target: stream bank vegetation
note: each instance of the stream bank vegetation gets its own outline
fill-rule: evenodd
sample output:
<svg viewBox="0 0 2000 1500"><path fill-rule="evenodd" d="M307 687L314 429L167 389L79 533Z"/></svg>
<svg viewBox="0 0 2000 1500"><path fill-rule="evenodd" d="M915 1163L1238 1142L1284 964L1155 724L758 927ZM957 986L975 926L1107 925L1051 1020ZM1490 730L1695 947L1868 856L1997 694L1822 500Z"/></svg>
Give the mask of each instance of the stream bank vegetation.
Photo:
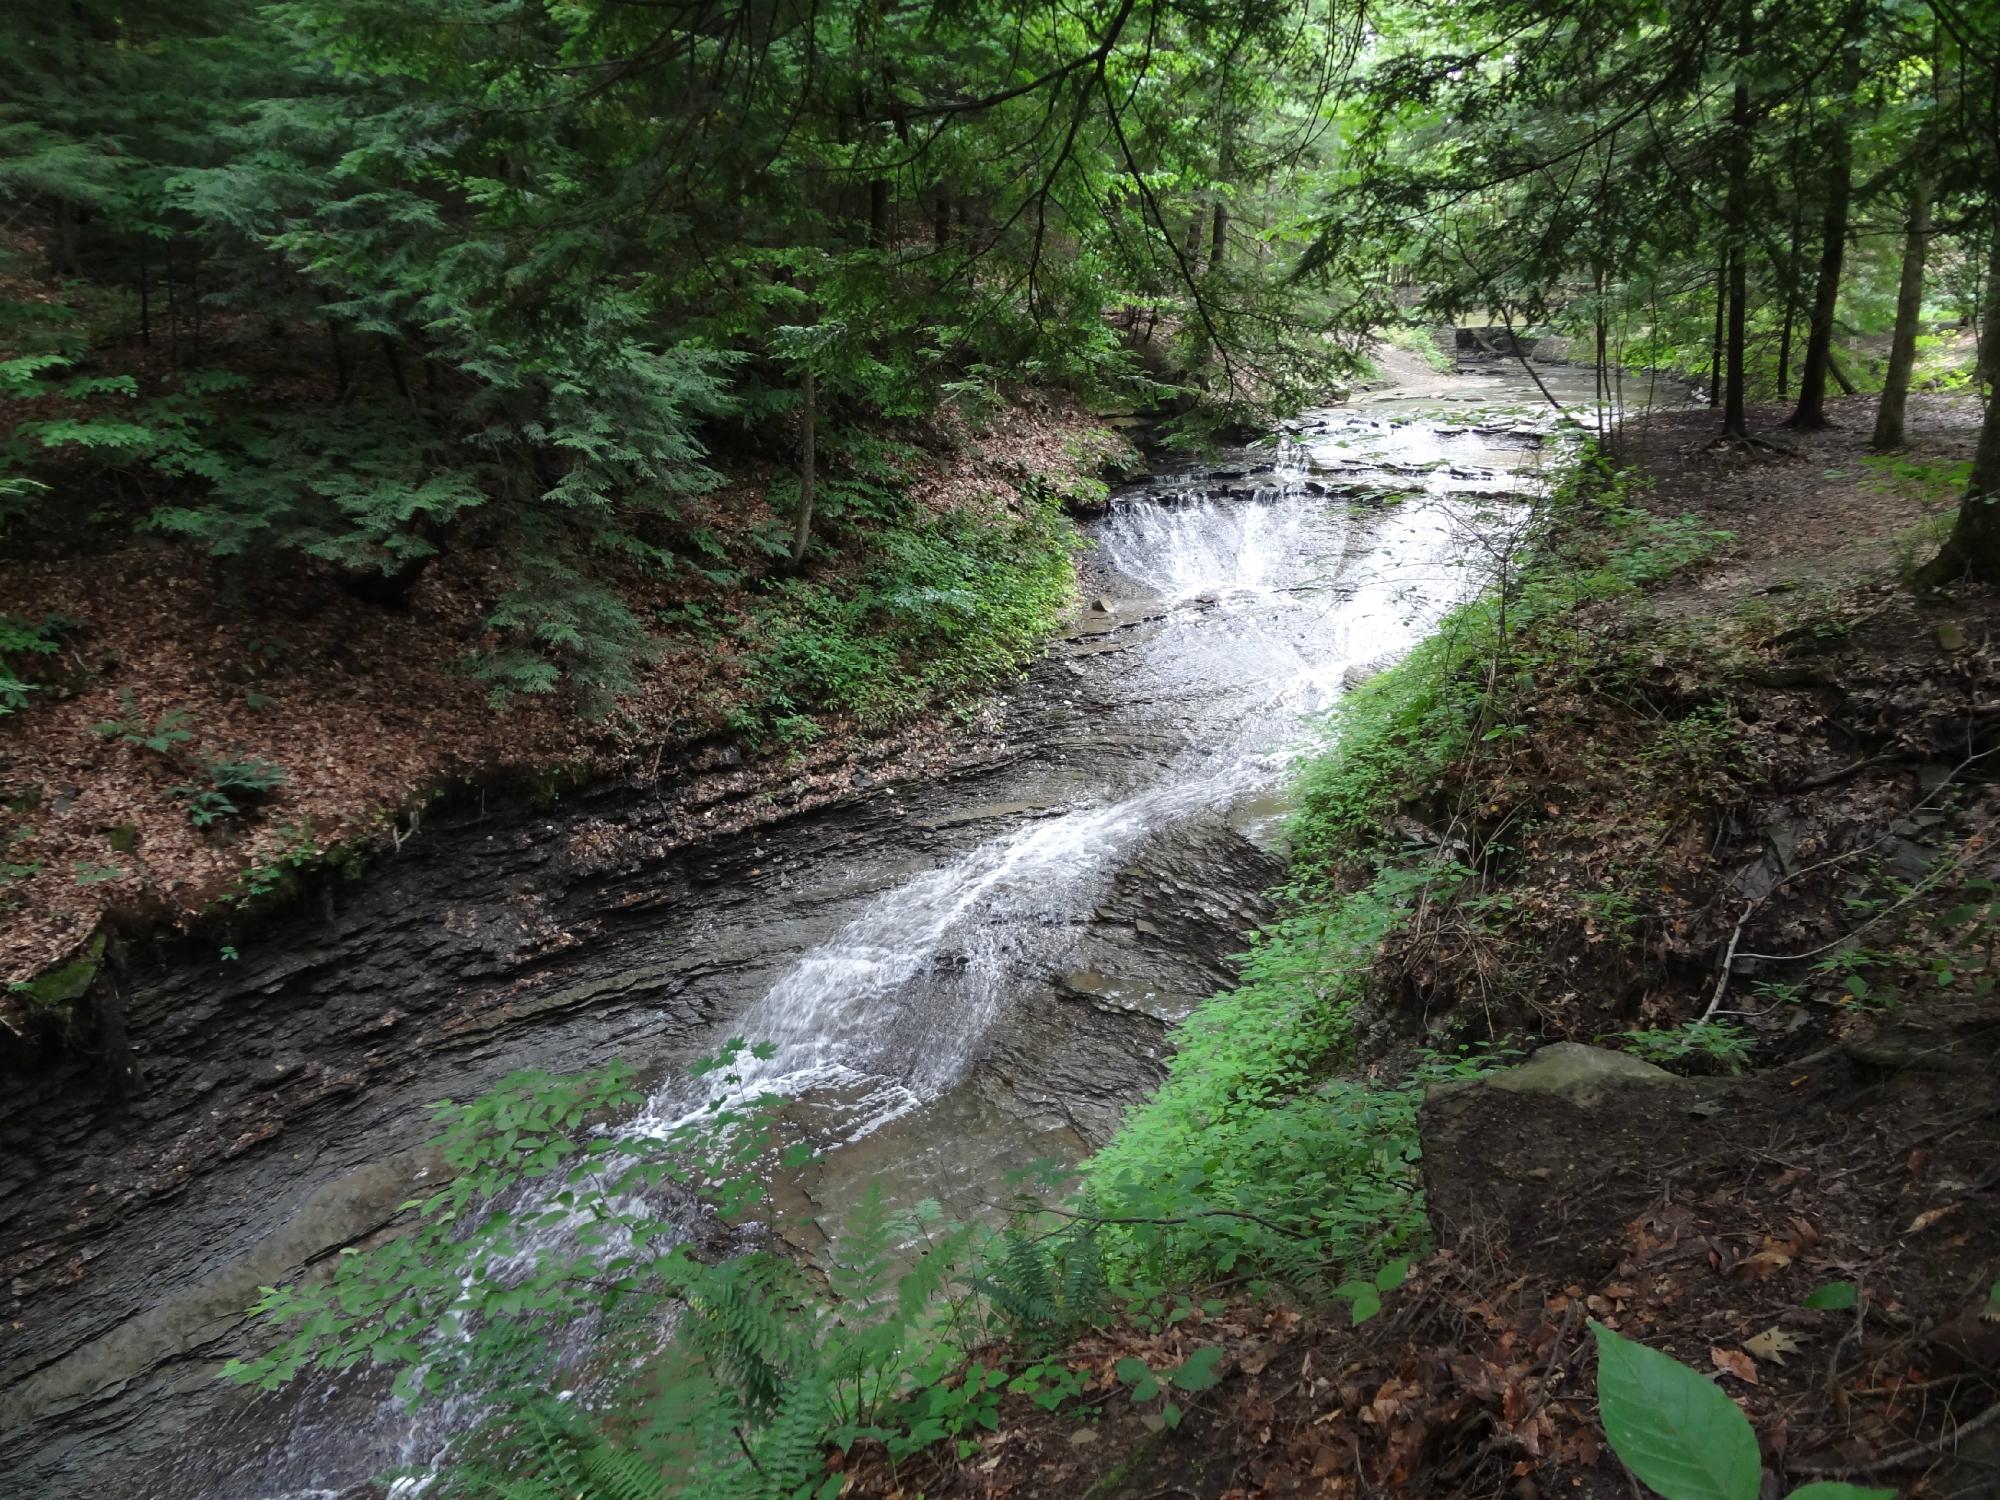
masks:
<svg viewBox="0 0 2000 1500"><path fill-rule="evenodd" d="M1774 1457L1793 1477L1941 1453L1903 1382L1969 1407L1983 1386L1952 1333L1912 1341L2000 1248L1953 1195L1990 1189L1994 1112L1962 1089L1990 1060L2000 896L1984 831L1993 825L1981 691L1991 652L1910 635L1908 595L1892 582L1679 612L1727 533L1684 505L1701 487L1588 453L1549 486L1492 590L1455 611L1412 656L1349 694L1298 775L1282 914L1243 957L1243 979L1182 1026L1165 1085L1081 1171L1024 1182L1011 1216L995 1226L869 1204L815 1267L756 1245L764 1178L809 1154L777 1133L777 1100L746 1100L726 1085L738 1049L702 1066L724 1079L709 1113L668 1144L585 1128L639 1102L628 1078L531 1079L444 1116L455 1180L419 1209L421 1228L341 1264L331 1282L269 1292L264 1308L295 1332L237 1378L272 1384L316 1363L388 1362L414 1397L480 1395L489 1405L438 1481L448 1494L753 1496L1236 1493L1515 1493L1521 1478L1620 1496L1625 1483L1598 1432L1581 1318L1687 1355L1790 1437ZM1449 1147L1426 1139L1426 1097L1548 1038L1606 1039L1733 1092L1701 1096L1700 1118L1728 1109L1747 1136L1700 1144L1692 1195L1654 1185L1661 1140L1595 1142L1600 1170L1653 1204L1635 1218L1615 1191L1560 1233L1606 1250L1596 1272L1550 1268L1542 1213L1439 1246L1428 1189L1452 1199ZM1666 1387L1639 1399L1603 1388L1615 1451L1635 1429L1683 1442ZM606 1379L550 1401L563 1330L590 1329ZM1880 1137L1887 1171L1841 1190L1856 1126ZM1669 1500L1737 1494L1683 1486L1632 1459ZM1956 1237L1908 1242L1965 1211ZM1593 1149L1558 1137L1551 1160ZM690 1236L687 1195L709 1205Z"/></svg>
<svg viewBox="0 0 2000 1500"><path fill-rule="evenodd" d="M1502 359L1580 351L1597 372L1598 454L1553 493L1527 551L1413 659L1354 696L1302 781L1284 918L1251 946L1243 984L1192 1020L1166 1086L1068 1189L1036 1185L1004 1228L863 1214L826 1278L726 1236L689 1241L687 1198L744 1231L772 1151L758 1105L721 1108L667 1152L589 1126L632 1100L629 1079L532 1080L444 1115L456 1175L403 1236L266 1300L295 1336L235 1373L274 1382L312 1363L398 1365L411 1392L493 1399L444 1486L526 1494L1456 1494L1627 1493L1594 1422L1586 1317L1729 1381L1786 1475L1920 1477L1996 1416L1988 1292L1994 1265L1994 583L2000 576L2000 398L1940 480L1957 498L1908 536L1905 581L1835 550L1804 580L1774 566L1841 522L1810 498L1856 499L1843 422L1889 453L1933 439L1993 384L2000 332L2000 58L1991 3L1478 1L1449 11L1118 0L1078 7L344 0L79 3L0 19L1 723L9 743L0 872L10 1024L65 1030L114 944L102 920L175 920L370 836L443 779L511 764L539 777L688 770L768 746L799 807L845 771L827 741L919 718L1013 672L1059 615L1069 580L1062 496L1089 504L1107 418L1145 409L1197 434L1300 404L1350 368L1376 328L1457 324ZM1427 1126L1430 1088L1546 1038L1606 1039L1704 1078L1502 1171L1503 1123L1566 1118L1516 1100L1474 1170ZM548 1399L554 1328L595 1323L609 1356L671 1346L615 1397ZM1471 1178L1569 1184L1424 1253ZM1706 375L1712 412L1635 422L1671 372ZM519 1262L528 1233L577 1231Z"/></svg>

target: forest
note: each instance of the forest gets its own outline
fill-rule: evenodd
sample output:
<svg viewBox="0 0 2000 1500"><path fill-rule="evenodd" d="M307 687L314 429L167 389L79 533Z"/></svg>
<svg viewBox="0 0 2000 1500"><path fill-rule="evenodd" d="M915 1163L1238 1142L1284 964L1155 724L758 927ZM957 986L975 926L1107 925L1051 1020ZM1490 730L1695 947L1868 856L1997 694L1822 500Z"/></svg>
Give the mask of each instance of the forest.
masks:
<svg viewBox="0 0 2000 1500"><path fill-rule="evenodd" d="M171 1197L363 1116L426 1164L365 1222L228 1282L229 1333L175 1336L259 1428L294 1426L287 1391L365 1371L370 1399L453 1413L454 1428L313 1493L606 1497L1544 1495L1753 1500L1767 1461L1807 1500L1970 1492L1957 1439L2000 1419L2000 1230L1993 1229L1995 591L2000 588L2000 0L89 0L0 15L0 1062L14 1346L0 1345L0 1428L72 1419L44 1386L89 1339L36 1322L37 1300L92 1296L96 1249ZM1040 959L967 931L1100 926L1148 859L1168 873L1117 926L1193 966L1144 990L1065 957L1057 991L1127 1021L1171 990L1189 1002L1135 1042L1145 1083L1028 1108L1066 1158L986 1175L977 1211L872 1179L835 1213L803 1187L831 1160L1005 1066L927 1032L900 1073L824 1063L833 1037L896 1032L907 996L989 1025ZM1567 1093L1518 1108L1576 1149L1530 1170L1625 1250L1554 1267L1525 1200L1468 1199L1455 1109L1507 1152L1489 1081L1538 1046L1605 1044L1701 1094L1689 1109ZM275 1496L273 1479L87 1482L87 1467L134 1457L99 1430L48 1439L44 1494ZM1241 519L1306 496L1435 564L1392 587L1324 577L1327 523ZM1263 655L1214 670L1191 635L1170 681L1113 655L1254 600ZM536 1051L454 1051L633 995L658 1013ZM1163 855L1144 839L1269 795L1283 830ZM1127 752L1173 779L1071 785L1069 763ZM1267 726L1230 696L1283 669L1286 719ZM1864 1137L1904 1164L1820 1195ZM326 1186L321 1149L237 1200ZM791 1046L821 1060L799 1098L766 1089ZM1285 600L1317 600L1371 650L1334 645ZM1574 1175L1601 1144L1646 1203ZM1742 1319L1821 1344L1795 1366ZM769 1002L791 996L843 1018L814 1033ZM803 1201L840 1229L787 1239ZM792 902L760 928L732 902ZM1659 1141L1709 1142L1656 1172Z"/></svg>

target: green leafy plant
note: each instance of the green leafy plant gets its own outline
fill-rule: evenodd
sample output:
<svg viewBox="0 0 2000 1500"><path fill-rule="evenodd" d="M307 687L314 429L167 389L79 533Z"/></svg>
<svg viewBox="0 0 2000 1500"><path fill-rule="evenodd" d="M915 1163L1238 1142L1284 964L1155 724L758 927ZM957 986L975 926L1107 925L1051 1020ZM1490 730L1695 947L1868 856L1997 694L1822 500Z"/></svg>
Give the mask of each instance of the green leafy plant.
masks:
<svg viewBox="0 0 2000 1500"><path fill-rule="evenodd" d="M1181 1363L1173 1368L1157 1372L1141 1359L1127 1355L1117 1361L1114 1372L1118 1380L1130 1388L1130 1396L1133 1403L1144 1404L1159 1399L1166 1389L1196 1393L1211 1388L1221 1379L1215 1368L1224 1351L1214 1347L1197 1348ZM1158 1413L1162 1422L1168 1428L1178 1427L1183 1415L1181 1406L1169 1399Z"/></svg>
<svg viewBox="0 0 2000 1500"><path fill-rule="evenodd" d="M1075 532L1046 496L1022 514L911 516L901 514L873 539L878 561L850 588L791 579L774 590L760 612L751 676L762 718L791 729L786 743L798 744L796 723L817 709L852 714L869 726L887 726L935 703L997 685L1015 674L1042 644L1073 596L1072 550Z"/></svg>
<svg viewBox="0 0 2000 1500"><path fill-rule="evenodd" d="M37 620L0 612L0 717L28 706L28 695L41 685L35 681L37 659L55 656L61 651L64 640L81 629L83 622L58 614L48 614Z"/></svg>
<svg viewBox="0 0 2000 1500"><path fill-rule="evenodd" d="M1739 1407L1714 1382L1669 1356L1627 1339L1593 1320L1591 1326L1597 1345L1600 1414L1611 1446L1637 1479L1666 1500L1758 1500L1762 1481L1761 1459L1755 1432ZM1894 1491L1820 1481L1793 1490L1788 1500L1893 1500Z"/></svg>
<svg viewBox="0 0 2000 1500"><path fill-rule="evenodd" d="M1751 1061L1751 1039L1740 1026L1725 1020L1697 1020L1672 1029L1643 1029L1610 1034L1608 1038L1646 1060L1666 1066L1698 1065L1702 1070L1734 1074L1744 1071Z"/></svg>
<svg viewBox="0 0 2000 1500"><path fill-rule="evenodd" d="M15 858L14 846L31 838L31 830L24 828L10 828L0 840L0 882L8 882L30 879L43 868L43 862L38 860L24 861Z"/></svg>
<svg viewBox="0 0 2000 1500"><path fill-rule="evenodd" d="M188 710L183 707L170 708L155 720L146 720L131 690L127 688L121 695L122 717L97 723L92 726L93 733L106 738L113 738L130 747L143 749L157 755L168 756L193 739L193 732L186 728Z"/></svg>
<svg viewBox="0 0 2000 1500"><path fill-rule="evenodd" d="M257 757L222 757L203 757L197 764L206 784L188 784L174 787L170 794L183 802L191 822L203 829L241 813L287 782L287 774L280 766Z"/></svg>

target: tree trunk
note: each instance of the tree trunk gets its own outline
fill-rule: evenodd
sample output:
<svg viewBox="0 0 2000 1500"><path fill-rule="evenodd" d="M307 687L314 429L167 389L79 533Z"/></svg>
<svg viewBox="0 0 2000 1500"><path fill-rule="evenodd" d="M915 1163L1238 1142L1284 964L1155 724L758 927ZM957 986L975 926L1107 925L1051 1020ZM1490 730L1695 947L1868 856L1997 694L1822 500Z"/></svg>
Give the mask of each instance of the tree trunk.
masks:
<svg viewBox="0 0 2000 1500"><path fill-rule="evenodd" d="M1749 70L1754 44L1754 8L1752 0L1741 0L1736 37L1736 78L1732 94L1730 150L1724 212L1726 232L1729 304L1727 336L1723 436L1748 443L1745 350L1747 318L1747 269L1750 209L1750 176L1752 160L1753 102Z"/></svg>
<svg viewBox="0 0 2000 1500"><path fill-rule="evenodd" d="M52 257L54 268L58 276L74 277L78 274L77 217L75 206L67 200L59 200L57 204L54 253Z"/></svg>
<svg viewBox="0 0 2000 1500"><path fill-rule="evenodd" d="M1797 309L1797 290L1803 239L1803 215L1795 195L1789 251L1784 273L1784 306L1777 375L1777 394L1781 401L1789 395L1789 378L1794 328Z"/></svg>
<svg viewBox="0 0 2000 1500"><path fill-rule="evenodd" d="M1720 406L1728 278L1727 277L1728 259L1726 250L1718 261L1715 283L1715 313L1708 398L1708 406L1712 411Z"/></svg>
<svg viewBox="0 0 2000 1500"><path fill-rule="evenodd" d="M1198 274L1200 269L1202 238L1207 216L1197 206L1188 223L1183 243L1182 256L1190 276ZM1160 225L1161 232L1166 233L1166 226Z"/></svg>
<svg viewBox="0 0 2000 1500"><path fill-rule="evenodd" d="M1605 274L1601 266L1596 271L1595 344L1595 376L1598 413L1596 426L1600 445L1604 444L1612 429L1613 418L1610 409L1610 371L1607 363L1608 333L1604 308Z"/></svg>
<svg viewBox="0 0 2000 1500"><path fill-rule="evenodd" d="M1996 386L1988 397L1984 419L1968 482L1952 531L1940 553L1917 577L1919 586L1934 587L1968 577L1989 583L2000 582L2000 386ZM1987 348L2000 347L2000 298L1989 288L1982 316L1982 341ZM1996 260L2000 260L2000 196L1996 196L1993 207Z"/></svg>
<svg viewBox="0 0 2000 1500"><path fill-rule="evenodd" d="M887 248L890 236L890 217L891 205L890 182L884 178L874 178L869 182L869 206L868 247L879 251Z"/></svg>
<svg viewBox="0 0 2000 1500"><path fill-rule="evenodd" d="M1929 238L1932 185L1928 179L1918 177L1911 191L1895 325L1882 394L1870 445L1877 452L1893 451L1904 447L1904 419L1921 319L1925 265Z"/></svg>
<svg viewBox="0 0 2000 1500"><path fill-rule="evenodd" d="M348 397L351 385L351 371L345 347L336 320L328 318L325 324L334 365L336 385L335 404L344 404Z"/></svg>
<svg viewBox="0 0 2000 1500"><path fill-rule="evenodd" d="M799 491L790 559L791 566L795 569L801 564L809 543L815 493L816 400L814 375L809 366L802 376L802 426Z"/></svg>
<svg viewBox="0 0 2000 1500"><path fill-rule="evenodd" d="M395 342L391 336L385 333L380 336L380 347L398 392L405 404L415 405L412 397Z"/></svg>
<svg viewBox="0 0 2000 1500"><path fill-rule="evenodd" d="M1727 344L1727 367L1723 422L1723 435L1748 442L1745 356L1747 315L1747 258L1741 245L1732 248L1729 258L1730 299Z"/></svg>
<svg viewBox="0 0 2000 1500"><path fill-rule="evenodd" d="M933 209L933 240L936 251L944 251L950 246L952 235L952 195L947 184L940 183L935 190L935 199Z"/></svg>
<svg viewBox="0 0 2000 1500"><path fill-rule="evenodd" d="M1988 266L1980 292L1982 309L1985 314L1977 340L1977 355L1974 377L1974 387L2000 388L2000 346L1992 336L1991 309L2000 299L2000 221L1996 221L1996 230L1989 244Z"/></svg>
<svg viewBox="0 0 2000 1500"><path fill-rule="evenodd" d="M1217 157L1217 188L1211 203L1211 225L1207 271L1210 276L1219 275L1224 265L1230 216L1222 185L1233 181L1235 170L1234 133L1233 124L1224 124Z"/></svg>
<svg viewBox="0 0 2000 1500"><path fill-rule="evenodd" d="M1826 390L1847 235L1852 182L1852 139L1846 112L1860 77L1860 49L1850 43L1844 55L1841 77L1843 112L1828 152L1820 258L1813 304L1810 313L1806 356L1800 372L1800 399L1786 426L1801 430L1820 430L1830 425L1825 413Z"/></svg>

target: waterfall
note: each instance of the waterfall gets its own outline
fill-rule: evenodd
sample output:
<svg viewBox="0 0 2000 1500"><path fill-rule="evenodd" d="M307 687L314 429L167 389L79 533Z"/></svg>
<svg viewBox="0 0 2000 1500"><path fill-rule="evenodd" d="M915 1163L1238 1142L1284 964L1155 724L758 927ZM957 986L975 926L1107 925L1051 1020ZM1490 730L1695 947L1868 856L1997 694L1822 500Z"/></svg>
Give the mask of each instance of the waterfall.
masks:
<svg viewBox="0 0 2000 1500"><path fill-rule="evenodd" d="M1504 519L1519 481L1490 440L1459 430L1340 411L1321 413L1303 437L1238 459L1240 467L1150 481L1115 496L1086 564L1108 604L1029 691L1070 695L1064 746L1084 747L1138 724L1147 748L1064 780L1061 801L867 899L718 1033L776 1047L767 1062L743 1057L735 1090L825 1098L833 1146L856 1140L948 1093L965 1078L1013 996L1061 971L1079 926L1147 835L1181 819L1222 809L1277 788L1313 716L1335 703L1352 668L1378 664L1406 650L1485 579L1485 539ZM340 1440L310 1421L254 1488L228 1487L228 1497L301 1494L381 1468L386 1448L411 1465L432 1465L477 1409L469 1403L408 1414L384 1404L371 1431ZM620 1130L658 1137L707 1107L723 1085L674 1077ZM419 1494L425 1481L404 1481L399 1496Z"/></svg>

